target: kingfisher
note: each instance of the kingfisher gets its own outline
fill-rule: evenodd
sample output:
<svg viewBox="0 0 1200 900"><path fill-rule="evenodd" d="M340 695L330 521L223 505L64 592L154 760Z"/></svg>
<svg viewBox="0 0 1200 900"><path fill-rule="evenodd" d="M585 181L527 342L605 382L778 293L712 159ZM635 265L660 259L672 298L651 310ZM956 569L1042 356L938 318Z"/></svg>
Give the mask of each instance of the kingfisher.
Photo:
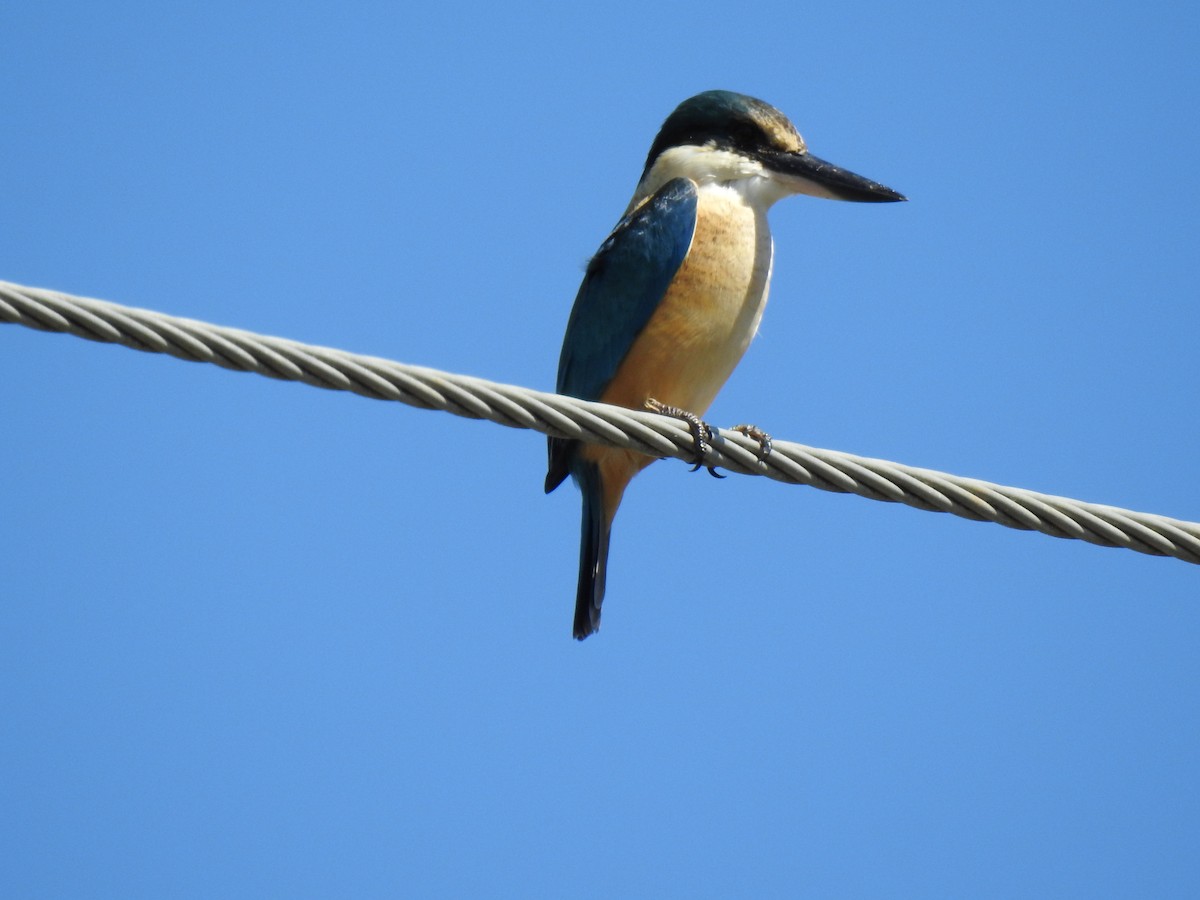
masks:
<svg viewBox="0 0 1200 900"><path fill-rule="evenodd" d="M745 352L757 330L767 298L774 251L766 214L775 201L794 194L861 202L893 202L907 199L898 192L813 156L788 117L766 102L738 93L714 89L687 99L668 116L651 146L637 188L622 218L589 262L568 321L557 373L558 393L640 410L649 409L688 420L701 458L709 428L700 419ZM612 522L628 483L655 458L636 452L550 437L545 492L550 493L570 475L582 492L581 546L573 634L580 641L599 629ZM769 451L769 439L755 429L764 453Z"/></svg>

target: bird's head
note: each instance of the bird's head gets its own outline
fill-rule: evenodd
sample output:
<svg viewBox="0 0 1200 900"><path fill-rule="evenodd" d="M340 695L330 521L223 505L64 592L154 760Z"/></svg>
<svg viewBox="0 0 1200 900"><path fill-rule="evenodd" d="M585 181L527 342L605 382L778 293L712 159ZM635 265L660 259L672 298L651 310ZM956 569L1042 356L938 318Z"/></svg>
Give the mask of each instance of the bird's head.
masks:
<svg viewBox="0 0 1200 900"><path fill-rule="evenodd" d="M788 118L773 106L755 98L733 92L716 90L698 94L681 103L664 122L649 152L635 203L674 177L687 177L699 183L727 183L740 185L750 196L768 205L785 196L798 193L841 200L865 202L893 202L907 199L896 191L813 156Z"/></svg>

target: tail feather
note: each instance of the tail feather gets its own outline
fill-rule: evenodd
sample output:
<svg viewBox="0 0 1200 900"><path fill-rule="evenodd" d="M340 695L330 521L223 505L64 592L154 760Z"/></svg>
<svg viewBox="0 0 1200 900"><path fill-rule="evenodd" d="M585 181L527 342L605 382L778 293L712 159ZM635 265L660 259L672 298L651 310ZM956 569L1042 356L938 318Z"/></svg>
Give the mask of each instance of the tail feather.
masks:
<svg viewBox="0 0 1200 900"><path fill-rule="evenodd" d="M580 641L599 629L602 603L604 598L610 529L605 512L601 476L595 463L584 462L574 469L583 495L580 558L573 636Z"/></svg>

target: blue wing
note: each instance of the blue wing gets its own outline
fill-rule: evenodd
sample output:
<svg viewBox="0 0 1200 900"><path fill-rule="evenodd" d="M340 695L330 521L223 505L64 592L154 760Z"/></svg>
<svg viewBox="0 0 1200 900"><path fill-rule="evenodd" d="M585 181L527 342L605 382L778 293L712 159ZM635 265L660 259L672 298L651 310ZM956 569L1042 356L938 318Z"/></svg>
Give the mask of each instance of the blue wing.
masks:
<svg viewBox="0 0 1200 900"><path fill-rule="evenodd" d="M695 228L697 195L695 183L679 177L667 183L636 211L621 221L590 262L570 315L560 359L556 391L587 400L599 400L633 343L658 306L689 249Z"/></svg>
<svg viewBox="0 0 1200 900"><path fill-rule="evenodd" d="M560 358L557 382L557 392L583 399L598 400L615 375L617 369L658 306L688 252L696 226L697 186L689 179L679 178L669 181L635 211L621 221L590 262L570 315ZM545 488L550 491L567 476L571 442L552 438L549 445L550 467Z"/></svg>

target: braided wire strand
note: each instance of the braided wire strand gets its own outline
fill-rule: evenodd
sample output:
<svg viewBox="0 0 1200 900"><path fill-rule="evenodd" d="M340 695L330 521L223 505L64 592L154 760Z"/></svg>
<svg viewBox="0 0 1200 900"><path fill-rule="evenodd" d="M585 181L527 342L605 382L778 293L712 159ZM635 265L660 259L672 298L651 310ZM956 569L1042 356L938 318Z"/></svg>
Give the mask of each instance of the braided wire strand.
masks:
<svg viewBox="0 0 1200 900"><path fill-rule="evenodd" d="M557 436L629 449L654 456L693 460L696 450L687 424L677 419L317 346L98 300L0 281L0 321L215 365L233 370L432 409ZM704 465L913 507L1050 535L1200 564L1200 524L1011 487L902 464L775 440L769 457L760 460L757 441L738 432L716 428Z"/></svg>

